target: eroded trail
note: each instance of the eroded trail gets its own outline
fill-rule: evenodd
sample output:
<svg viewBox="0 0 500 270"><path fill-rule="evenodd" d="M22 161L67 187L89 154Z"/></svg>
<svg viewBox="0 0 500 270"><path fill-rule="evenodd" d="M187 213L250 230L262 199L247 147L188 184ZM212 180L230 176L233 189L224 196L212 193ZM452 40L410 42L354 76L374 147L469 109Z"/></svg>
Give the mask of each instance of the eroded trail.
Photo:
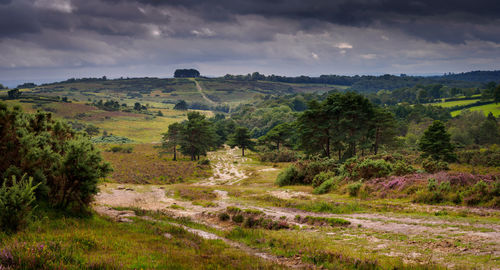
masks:
<svg viewBox="0 0 500 270"><path fill-rule="evenodd" d="M248 159L239 155L239 151L242 151L237 148L232 149L226 145L224 151L212 152L208 154L208 158L212 164L213 176L206 181L202 181L196 184L199 185L233 185L248 177L240 167L239 164L242 164L248 160Z"/></svg>
<svg viewBox="0 0 500 270"><path fill-rule="evenodd" d="M217 103L207 97L203 91L203 89L200 84L196 79L191 79L193 80L198 91L205 101L206 100L208 102L212 105L216 105Z"/></svg>
<svg viewBox="0 0 500 270"><path fill-rule="evenodd" d="M290 208L264 206L257 201L251 200L253 194L286 200L297 198L313 200L315 196L307 192L279 189L272 185L273 179L269 179L269 185L252 185L255 175L278 170L272 167L262 165L252 171L248 167L249 159L241 157L239 150L227 147L222 151L209 153L214 175L207 180L180 187L145 185L106 184L101 187L101 192L96 199L96 210L102 214L115 217L118 221L127 221L131 212L126 212L118 216L111 207L126 207L161 211L175 218L188 217L192 220L222 231L233 228L215 218L219 213L225 212L228 207L258 210L266 217L276 221L285 222L302 230L304 234L321 234L328 237L344 238L344 241L369 240L369 244L363 244L382 256L403 258L403 261L422 263L428 260L450 267L454 266L452 262L445 260L445 256L485 256L496 257L500 256L500 224L497 218L480 222L463 219L444 219L436 216L426 215L421 216L397 214L389 212L375 213L366 212L362 213L338 214L311 212ZM328 217L343 218L351 223L346 229L349 233L329 229L319 225L303 224L297 221L297 216ZM222 240L233 246L240 246L242 250L260 257L266 257L286 265L298 265L299 269L311 266L306 264L302 265L295 260L280 258L268 253L257 250L224 238ZM192 199L184 199L175 194L180 190L190 193L191 188L193 192L198 189L211 194L210 204L204 204ZM499 211L488 209L485 214L500 217ZM428 258L429 250L439 256ZM414 252L403 252L410 247ZM453 210L452 206L439 208ZM191 231L199 235L204 233ZM242 192L246 194L243 200ZM476 209L470 212L480 211Z"/></svg>

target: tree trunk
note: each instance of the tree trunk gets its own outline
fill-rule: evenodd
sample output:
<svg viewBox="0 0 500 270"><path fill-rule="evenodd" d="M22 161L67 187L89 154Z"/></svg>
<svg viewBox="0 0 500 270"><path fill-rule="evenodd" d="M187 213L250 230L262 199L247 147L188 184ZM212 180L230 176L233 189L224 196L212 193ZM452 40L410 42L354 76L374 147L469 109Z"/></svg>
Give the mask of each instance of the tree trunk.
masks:
<svg viewBox="0 0 500 270"><path fill-rule="evenodd" d="M174 146L173 149L174 154L173 159L173 161L176 161L176 146Z"/></svg>
<svg viewBox="0 0 500 270"><path fill-rule="evenodd" d="M279 153L280 149L280 143L281 142L277 141L277 150Z"/></svg>
<svg viewBox="0 0 500 270"><path fill-rule="evenodd" d="M242 147L242 155L244 158L245 152L245 147Z"/></svg>
<svg viewBox="0 0 500 270"><path fill-rule="evenodd" d="M379 142L380 132L378 128L377 127L376 132L374 147L374 154L377 155L378 151Z"/></svg>

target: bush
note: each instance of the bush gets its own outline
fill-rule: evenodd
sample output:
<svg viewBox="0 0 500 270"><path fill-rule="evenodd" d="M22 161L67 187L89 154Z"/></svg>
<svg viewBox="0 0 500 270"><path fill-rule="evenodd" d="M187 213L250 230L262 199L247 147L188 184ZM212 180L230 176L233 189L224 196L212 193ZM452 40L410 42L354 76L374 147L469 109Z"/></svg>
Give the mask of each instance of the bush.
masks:
<svg viewBox="0 0 500 270"><path fill-rule="evenodd" d="M284 150L280 151L268 151L259 153L259 159L264 162L293 162L297 160L297 157L296 152L288 150Z"/></svg>
<svg viewBox="0 0 500 270"><path fill-rule="evenodd" d="M397 176L401 176L413 173L417 170L412 166L403 161L398 161L393 165L393 169L392 174Z"/></svg>
<svg viewBox="0 0 500 270"><path fill-rule="evenodd" d="M315 188L319 186L324 182L335 176L335 173L333 172L327 171L329 172L321 172L315 176L314 177L312 182L312 186Z"/></svg>
<svg viewBox="0 0 500 270"><path fill-rule="evenodd" d="M26 175L24 175L17 183L16 178L14 175L9 186L8 183L8 179L5 179L0 189L0 228L5 231L14 232L26 225L31 216L33 202L35 201L35 194L34 192L38 185L33 185L33 178L26 179Z"/></svg>
<svg viewBox="0 0 500 270"><path fill-rule="evenodd" d="M422 163L422 168L423 166L424 170L430 173L434 173L439 171L448 170L449 170L448 164L447 162L435 160L431 158L425 158Z"/></svg>
<svg viewBox="0 0 500 270"><path fill-rule="evenodd" d="M239 214L237 214L232 217L232 221L236 223L241 223L245 220L244 219L243 215Z"/></svg>
<svg viewBox="0 0 500 270"><path fill-rule="evenodd" d="M341 166L339 170L340 174L346 177L353 179L366 179L382 177L390 175L392 171L392 165L388 162L382 159L373 159L367 158L361 161L355 157L349 159Z"/></svg>
<svg viewBox="0 0 500 270"><path fill-rule="evenodd" d="M210 160L206 159L202 159L198 161L198 164L201 165L210 165Z"/></svg>
<svg viewBox="0 0 500 270"><path fill-rule="evenodd" d="M75 132L67 123L53 120L51 114L44 113L30 114L23 113L20 108L10 109L0 103L0 145L0 170L12 175L27 174L33 177L33 182L37 187L35 195L38 201L47 201L51 207L77 211L85 209L91 201L93 196L97 193L97 183L98 179L108 174L111 170L109 163L104 162L99 152L85 134Z"/></svg>
<svg viewBox="0 0 500 270"><path fill-rule="evenodd" d="M125 153L132 153L133 151L133 147L131 146L116 145L114 146L113 146L106 151L116 153L118 152Z"/></svg>
<svg viewBox="0 0 500 270"><path fill-rule="evenodd" d="M323 194L327 193L335 187L343 178L339 176L335 176L337 177L332 177L323 182L322 184L317 187L313 190L313 194Z"/></svg>
<svg viewBox="0 0 500 270"><path fill-rule="evenodd" d="M229 220L230 216L225 212L221 212L220 214L219 212L218 218L219 216L219 220L224 221L225 221Z"/></svg>
<svg viewBox="0 0 500 270"><path fill-rule="evenodd" d="M276 180L276 184L279 186L291 185L297 183L298 177L298 171L294 165L291 165L281 172L278 176Z"/></svg>
<svg viewBox="0 0 500 270"><path fill-rule="evenodd" d="M350 196L355 197L358 195L359 191L361 188L363 184L360 182L356 182L351 184L350 184L347 186L348 192Z"/></svg>
<svg viewBox="0 0 500 270"><path fill-rule="evenodd" d="M91 141L95 143L121 143L119 144L129 143L133 142L133 141L126 137L119 136L113 135L102 135L104 136L96 137L92 138Z"/></svg>
<svg viewBox="0 0 500 270"><path fill-rule="evenodd" d="M492 147L492 148L485 150L473 150L461 151L457 153L458 162L475 166L481 166L500 167L500 150Z"/></svg>
<svg viewBox="0 0 500 270"><path fill-rule="evenodd" d="M357 165L355 169L357 173L360 178L365 179L375 178L387 176L392 172L392 168L391 164L386 161L382 159L376 160L368 159L364 159L361 163Z"/></svg>

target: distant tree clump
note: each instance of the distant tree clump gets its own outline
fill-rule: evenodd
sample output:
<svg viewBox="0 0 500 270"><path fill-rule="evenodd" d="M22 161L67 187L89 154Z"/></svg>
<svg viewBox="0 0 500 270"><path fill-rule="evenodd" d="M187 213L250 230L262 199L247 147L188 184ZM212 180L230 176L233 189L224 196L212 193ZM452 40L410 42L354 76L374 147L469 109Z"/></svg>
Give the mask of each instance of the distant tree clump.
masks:
<svg viewBox="0 0 500 270"><path fill-rule="evenodd" d="M447 132L444 123L438 120L436 120L425 132L419 142L419 149L423 152L422 155L424 157L430 157L436 160L453 161L457 159L454 153L454 146L450 140L451 135Z"/></svg>
<svg viewBox="0 0 500 270"><path fill-rule="evenodd" d="M8 98L11 99L16 99L20 97L21 95L21 91L20 93L19 89L15 88L16 89L9 90L8 93Z"/></svg>
<svg viewBox="0 0 500 270"><path fill-rule="evenodd" d="M185 100L180 100L174 107L173 109L176 110L188 110L188 105Z"/></svg>
<svg viewBox="0 0 500 270"><path fill-rule="evenodd" d="M19 89L26 88L33 88L37 86L35 83L24 83L22 84L17 86L17 88L21 88Z"/></svg>
<svg viewBox="0 0 500 270"><path fill-rule="evenodd" d="M346 159L359 153L362 155L368 151L378 152L380 145L389 143L394 135L394 119L392 114L381 108L377 108L367 99L361 95L351 92L345 93L336 93L328 95L324 101L320 102L314 100L309 103L308 109L299 116L297 122L299 141L300 147L308 153L313 154L320 153L327 157L331 157L332 154L336 153L339 159ZM384 139L387 136L388 140Z"/></svg>
<svg viewBox="0 0 500 270"><path fill-rule="evenodd" d="M176 78L189 78L198 77L200 76L200 72L198 70L194 69L177 69L176 71L175 69L174 76Z"/></svg>

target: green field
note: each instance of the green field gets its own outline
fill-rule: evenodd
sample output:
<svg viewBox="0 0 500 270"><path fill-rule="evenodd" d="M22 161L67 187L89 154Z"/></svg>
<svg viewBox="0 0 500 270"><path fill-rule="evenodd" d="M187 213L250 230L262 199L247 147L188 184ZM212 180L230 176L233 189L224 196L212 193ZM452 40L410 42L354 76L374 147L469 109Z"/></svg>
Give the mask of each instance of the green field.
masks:
<svg viewBox="0 0 500 270"><path fill-rule="evenodd" d="M473 111L481 111L485 114L483 115L487 115L491 112L496 117L500 116L500 104L496 104L492 103L493 104L490 104L479 106L468 108L468 110ZM456 111L452 111L451 114L454 117L458 115L462 112L462 110L458 110Z"/></svg>
<svg viewBox="0 0 500 270"><path fill-rule="evenodd" d="M455 101L443 102L431 103L427 105L440 106L444 108L448 108L456 106L461 106L465 105L472 104L480 100L481 99L474 99L470 100L459 100Z"/></svg>

